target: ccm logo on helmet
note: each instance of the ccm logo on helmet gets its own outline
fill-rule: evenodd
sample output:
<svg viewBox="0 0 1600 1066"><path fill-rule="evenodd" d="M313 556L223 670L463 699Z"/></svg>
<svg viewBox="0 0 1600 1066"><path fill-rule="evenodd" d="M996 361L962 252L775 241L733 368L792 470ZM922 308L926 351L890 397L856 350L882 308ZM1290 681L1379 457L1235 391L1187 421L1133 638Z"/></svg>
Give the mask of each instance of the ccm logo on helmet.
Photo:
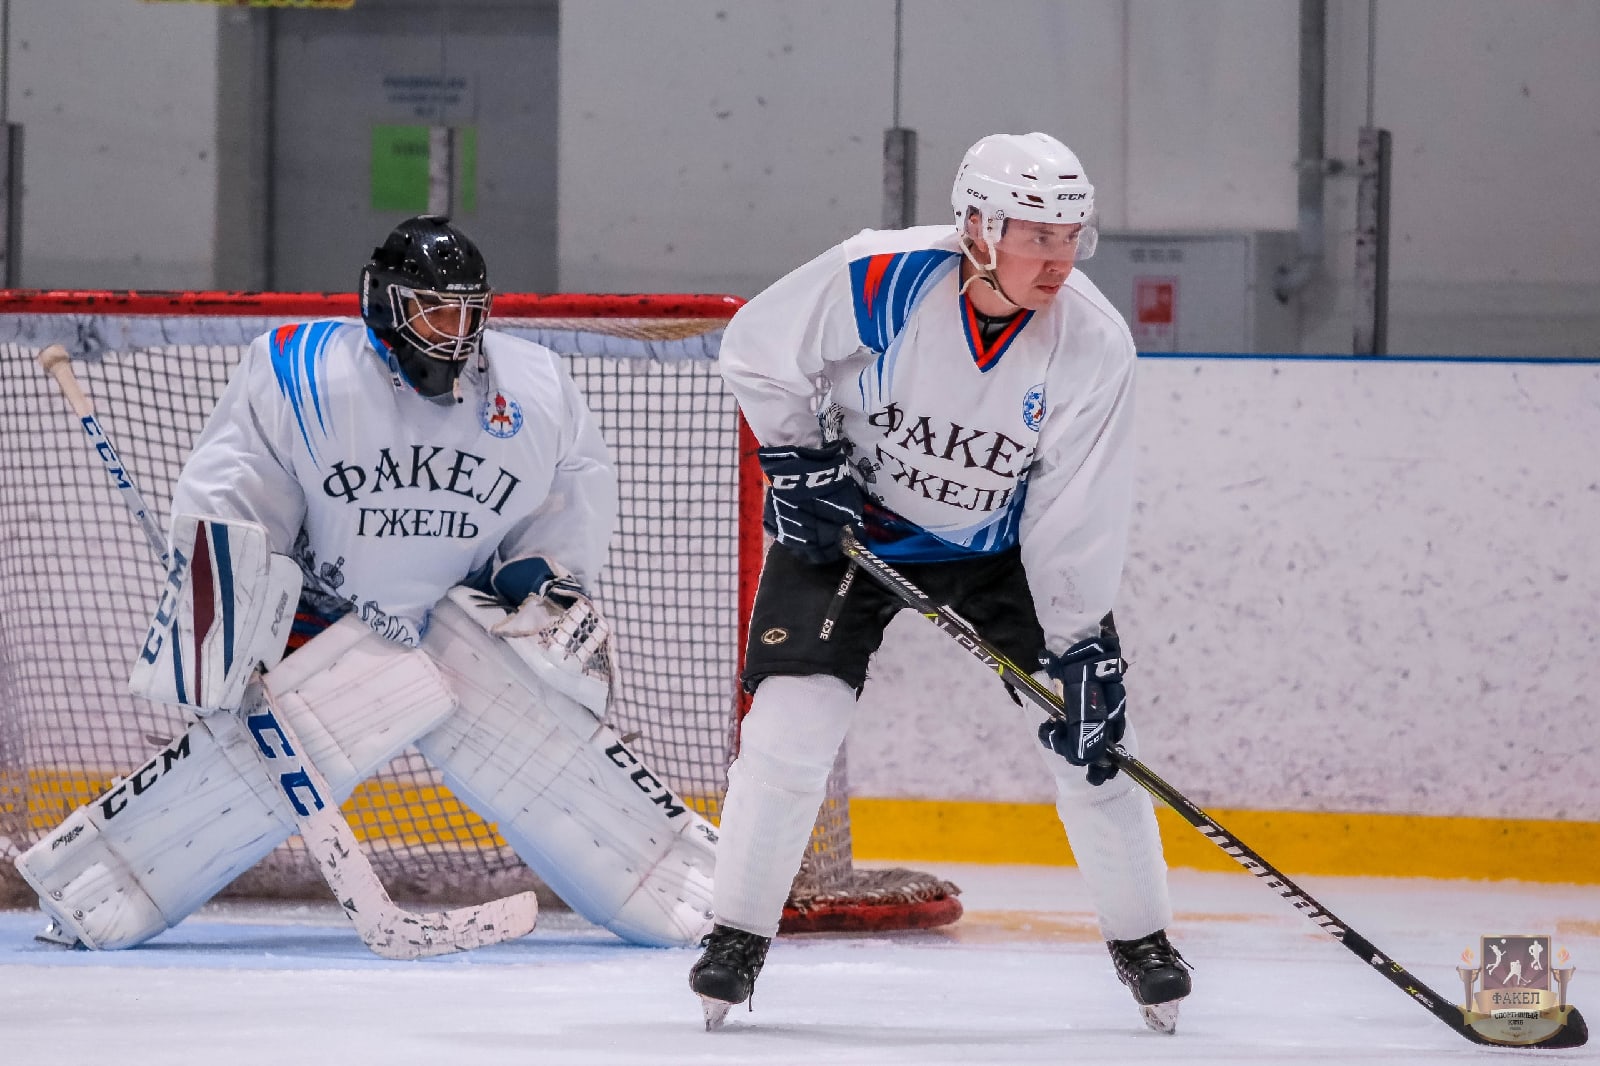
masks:
<svg viewBox="0 0 1600 1066"><path fill-rule="evenodd" d="M1077 201L1085 199L1088 194L1077 191L1076 193L1066 193L1058 194L1058 199L1072 201Z"/></svg>
<svg viewBox="0 0 1600 1066"><path fill-rule="evenodd" d="M965 194L976 199L985 201L990 198L984 193L969 187L965 190Z"/></svg>
<svg viewBox="0 0 1600 1066"><path fill-rule="evenodd" d="M848 464L842 463L834 469L814 471L803 476L798 474L776 475L771 478L771 487L777 490L788 490L800 487L803 483L806 488L818 488L844 480L849 476Z"/></svg>

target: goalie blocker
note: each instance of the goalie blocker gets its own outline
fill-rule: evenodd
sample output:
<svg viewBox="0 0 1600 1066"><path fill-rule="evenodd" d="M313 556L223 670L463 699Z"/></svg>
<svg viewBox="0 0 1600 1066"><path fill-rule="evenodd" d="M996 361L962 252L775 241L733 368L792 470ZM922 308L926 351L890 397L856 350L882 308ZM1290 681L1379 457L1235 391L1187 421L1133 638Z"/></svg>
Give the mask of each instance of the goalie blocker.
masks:
<svg viewBox="0 0 1600 1066"><path fill-rule="evenodd" d="M414 742L461 799L498 828L517 853L580 914L636 944L691 945L708 929L715 831L657 778L592 712L537 680L515 650L486 631L509 613L489 598L459 587L437 606L423 650L406 649L378 637L353 617L344 618L287 658L262 680L340 801L399 751ZM252 746L258 742L233 713L208 715L123 781L78 811L16 861L47 912L88 947L106 949L134 946L176 924L289 836L295 824L280 788L264 775Z"/></svg>
<svg viewBox="0 0 1600 1066"><path fill-rule="evenodd" d="M194 707L203 712L237 708L258 665L269 669L281 660L303 581L300 568L291 557L271 552L265 527L253 522L178 513L173 520L168 574L154 615L131 672L129 684L132 693L155 701Z"/></svg>

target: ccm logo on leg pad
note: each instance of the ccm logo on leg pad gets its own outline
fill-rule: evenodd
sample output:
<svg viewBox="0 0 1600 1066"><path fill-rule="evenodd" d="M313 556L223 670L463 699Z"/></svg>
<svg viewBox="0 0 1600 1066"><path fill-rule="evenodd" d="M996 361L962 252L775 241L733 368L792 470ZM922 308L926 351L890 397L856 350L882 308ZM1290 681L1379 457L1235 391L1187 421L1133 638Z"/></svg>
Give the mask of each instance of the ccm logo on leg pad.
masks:
<svg viewBox="0 0 1600 1066"><path fill-rule="evenodd" d="M669 819L685 813L686 809L663 783L658 780L623 744L617 743L605 749L605 755L617 766L624 769L636 767L630 775L630 780L657 805L662 806Z"/></svg>

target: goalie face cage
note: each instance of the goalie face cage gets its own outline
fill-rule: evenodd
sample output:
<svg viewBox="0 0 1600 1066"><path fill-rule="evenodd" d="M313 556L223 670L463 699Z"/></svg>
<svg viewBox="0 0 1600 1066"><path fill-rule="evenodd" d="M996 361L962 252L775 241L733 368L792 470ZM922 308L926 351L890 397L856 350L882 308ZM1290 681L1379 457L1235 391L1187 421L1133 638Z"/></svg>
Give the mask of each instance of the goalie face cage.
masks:
<svg viewBox="0 0 1600 1066"><path fill-rule="evenodd" d="M355 296L298 294L6 292L0 296L0 855L0 902L26 902L29 893L9 860L187 727L180 709L134 699L125 690L129 658L164 575L36 356L50 343L66 346L111 440L165 529L173 482L229 375L253 338L288 320L359 316ZM621 502L618 531L596 593L614 627L619 672L612 721L682 796L716 821L740 705L736 678L763 553L760 519L762 484L751 438L715 368L718 341L739 300L714 296L535 296L497 295L490 326L539 342L563 354L617 459ZM343 809L392 896L416 899L481 899L528 887L533 876L490 827L457 802L416 752L407 751L357 791ZM784 931L909 928L945 924L961 914L953 885L910 870L855 870L851 856L847 781L842 753L784 917ZM296 838L231 885L228 895L315 896L322 883Z"/></svg>

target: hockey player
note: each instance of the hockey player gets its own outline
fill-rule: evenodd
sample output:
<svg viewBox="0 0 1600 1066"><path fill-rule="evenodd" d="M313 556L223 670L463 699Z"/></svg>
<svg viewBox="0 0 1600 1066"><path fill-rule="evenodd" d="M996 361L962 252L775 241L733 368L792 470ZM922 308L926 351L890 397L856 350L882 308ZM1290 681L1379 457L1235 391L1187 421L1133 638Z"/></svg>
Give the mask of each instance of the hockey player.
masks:
<svg viewBox="0 0 1600 1066"><path fill-rule="evenodd" d="M175 487L168 582L132 674L135 693L192 708L196 724L126 782L76 812L17 861L64 940L102 949L135 946L180 921L291 834L298 795L266 774L252 747L267 741L248 709L267 696L338 798L413 743L461 800L492 824L530 866L581 914L633 943L692 945L708 927L714 830L661 784L603 721L611 677L609 627L584 590L602 565L617 515L616 473L593 417L553 351L485 327L492 299L484 261L474 243L444 218L425 216L402 222L374 252L361 277L361 319L288 323L256 339L219 400Z"/></svg>
<svg viewBox="0 0 1600 1066"><path fill-rule="evenodd" d="M1171 1032L1191 979L1164 931L1171 918L1164 859L1150 797L1105 759L1109 745L1137 746L1124 710L1123 661L1110 613L1120 580L1131 504L1134 348L1124 321L1074 264L1095 250L1094 190L1075 155L1050 135L986 136L965 154L952 191L955 225L861 232L782 278L740 310L727 328L720 359L723 372L761 446L759 457L769 482L764 525L772 536L752 618L743 684L753 697L723 808L712 930L690 975L712 1026L752 993L873 653L900 601L865 579L854 581L841 605L833 601L847 567L839 546L842 527L855 526L866 545L1018 662L1037 662L1064 699L1072 719L1041 725L1023 708L1058 788L1058 810L1094 903L1115 967L1152 1026Z"/></svg>

